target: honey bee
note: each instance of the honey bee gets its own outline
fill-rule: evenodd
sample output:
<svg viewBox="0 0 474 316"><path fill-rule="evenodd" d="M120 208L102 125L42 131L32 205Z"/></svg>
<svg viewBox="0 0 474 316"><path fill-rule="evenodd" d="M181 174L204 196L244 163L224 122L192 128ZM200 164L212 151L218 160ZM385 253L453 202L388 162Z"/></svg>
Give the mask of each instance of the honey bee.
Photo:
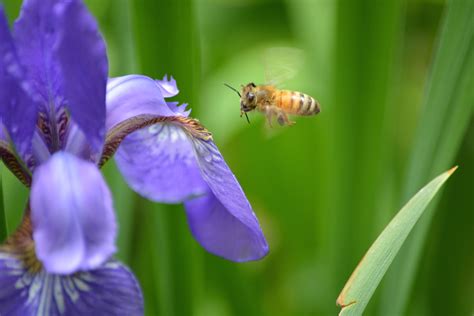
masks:
<svg viewBox="0 0 474 316"><path fill-rule="evenodd" d="M236 92L240 98L240 116L245 115L249 122L247 113L256 110L264 114L271 128L273 119L276 117L277 122L281 125L291 125L295 123L289 119L288 115L308 116L317 115L320 111L320 106L319 102L309 95L301 92L289 90L284 90L277 88L276 84L281 84L282 82L295 76L301 66L303 58L303 54L301 50L287 47L273 47L265 51L265 73L267 84L257 85L252 82L241 86L240 92L226 83L225 85Z"/></svg>
<svg viewBox="0 0 474 316"><path fill-rule="evenodd" d="M228 87L237 92L240 98L240 104L241 116L245 114L248 120L247 112L257 110L265 115L270 126L272 126L273 117L276 117L277 121L280 125L292 125L296 122L289 120L288 115L311 116L318 114L320 111L320 106L319 102L309 95L297 91L277 89L274 85L257 85L251 82L241 88L240 92L234 88L226 84Z"/></svg>

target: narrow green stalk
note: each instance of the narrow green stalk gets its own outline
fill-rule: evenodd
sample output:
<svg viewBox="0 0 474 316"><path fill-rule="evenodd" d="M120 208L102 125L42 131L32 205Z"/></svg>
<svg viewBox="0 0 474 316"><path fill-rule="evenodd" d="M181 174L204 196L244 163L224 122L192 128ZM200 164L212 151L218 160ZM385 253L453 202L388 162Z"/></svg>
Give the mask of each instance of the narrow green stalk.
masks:
<svg viewBox="0 0 474 316"><path fill-rule="evenodd" d="M135 43L137 48L136 55L139 72L160 79L166 74L176 79L180 92L178 96L174 98L181 103L187 103L193 108L198 107L198 95L200 83L200 54L197 27L195 21L193 0L164 1L150 0L138 0L131 3L132 19ZM152 245L150 250L157 253L157 261L155 265L143 266L156 282L144 288L145 301L148 301L148 310L160 311L167 315L190 315L195 314L201 291L200 273L196 267L201 267L202 258L194 252L197 245L192 239L188 229L184 212L181 206L154 206L150 207L145 212L157 212L150 221L155 229L149 229L146 234L141 234L136 243L147 243Z"/></svg>
<svg viewBox="0 0 474 316"><path fill-rule="evenodd" d="M112 192L114 202L114 206L119 224L119 229L117 241L118 249L117 258L125 263L129 264L131 259L131 250L133 246L132 241L132 236L134 209L137 200L136 196L124 181L121 174L118 171L114 162L115 161L110 161L103 167L103 173Z"/></svg>
<svg viewBox="0 0 474 316"><path fill-rule="evenodd" d="M332 97L320 115L325 116L332 141L327 147L330 159L326 169L331 171L324 186L328 186L327 230L330 246L324 255L327 261L326 265L334 276L330 281L329 288L335 293L350 271L348 263L356 261L374 237L369 233L376 223L376 214L379 214L380 200L388 185L386 174L390 167L388 154L391 150L390 124L394 121L390 115L394 109L390 98L393 94L393 81L398 70L396 66L402 19L403 2L394 0L381 2L372 0L356 1L340 0L337 5L335 44L333 63L334 68ZM391 208L383 201L384 209Z"/></svg>
<svg viewBox="0 0 474 316"><path fill-rule="evenodd" d="M3 191L2 178L3 166L0 166L0 243L3 242L8 234L7 226L6 215L4 207Z"/></svg>
<svg viewBox="0 0 474 316"><path fill-rule="evenodd" d="M89 1L89 6L91 10L95 10L94 14L98 17L100 26L105 36L108 46L109 64L109 76L113 77L125 74L137 72L135 56L135 45L132 32L130 5L130 0L114 0L112 6L112 1L100 3ZM114 162L110 161L106 165L103 170L104 173L114 198L114 203L119 225L119 231L117 243L118 247L117 257L124 262L128 264L131 262L132 238L134 218L134 210L137 200L137 195L133 193L126 183L125 183ZM104 6L111 9L107 10L103 9ZM103 14L98 14L100 9Z"/></svg>
<svg viewBox="0 0 474 316"><path fill-rule="evenodd" d="M403 196L406 197L412 194L416 187L444 168L452 164L458 150L472 114L474 96L472 87L474 83L473 75L474 69L474 5L468 1L459 1L453 0L448 3L446 14L439 39L437 52L433 64L415 143L410 163ZM381 314L401 315L405 313L427 234L434 212L428 210L411 237L407 242L393 266L384 292L384 301L381 307ZM431 208L435 208L436 200Z"/></svg>

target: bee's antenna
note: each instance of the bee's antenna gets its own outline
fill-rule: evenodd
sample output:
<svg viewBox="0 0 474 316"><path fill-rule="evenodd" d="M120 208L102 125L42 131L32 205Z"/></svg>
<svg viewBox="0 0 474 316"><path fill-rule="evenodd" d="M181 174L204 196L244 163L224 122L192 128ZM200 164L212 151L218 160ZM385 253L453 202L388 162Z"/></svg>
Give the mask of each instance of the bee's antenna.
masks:
<svg viewBox="0 0 474 316"><path fill-rule="evenodd" d="M250 125L250 122L248 116L246 112L244 112L247 120Z"/></svg>
<svg viewBox="0 0 474 316"><path fill-rule="evenodd" d="M239 91L231 86L225 83L223 84L226 86L237 93L240 98L241 96L241 95ZM250 121L248 117L247 113L241 110L241 115L240 115L242 118L242 114L245 114L247 120L250 125Z"/></svg>
<svg viewBox="0 0 474 316"><path fill-rule="evenodd" d="M241 96L241 95L239 91L231 86L225 83L223 84L226 86L237 93L239 96L240 98Z"/></svg>
<svg viewBox="0 0 474 316"><path fill-rule="evenodd" d="M245 114L247 120L249 124L250 124L250 123L247 113L242 110L241 111L240 117L242 117L243 114Z"/></svg>

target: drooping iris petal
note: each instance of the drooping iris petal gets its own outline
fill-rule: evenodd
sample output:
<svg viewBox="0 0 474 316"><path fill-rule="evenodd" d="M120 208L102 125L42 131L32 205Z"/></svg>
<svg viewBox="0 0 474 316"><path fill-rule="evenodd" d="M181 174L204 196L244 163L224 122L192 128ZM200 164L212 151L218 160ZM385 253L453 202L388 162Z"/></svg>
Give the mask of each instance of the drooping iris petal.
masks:
<svg viewBox="0 0 474 316"><path fill-rule="evenodd" d="M179 203L187 199L204 194L208 189L202 177L194 155L192 144L188 136L180 126L169 123L159 123L133 133L125 138L115 156L119 168L129 185L143 196L155 201L169 203Z"/></svg>
<svg viewBox="0 0 474 316"><path fill-rule="evenodd" d="M268 253L268 247L256 217L242 189L234 175L227 165L215 144L210 140L205 140L193 137L193 143L197 159L202 175L212 192L208 196L186 202L187 213L192 230L198 240L211 252L234 261L244 261L260 259Z"/></svg>
<svg viewBox="0 0 474 316"><path fill-rule="evenodd" d="M115 157L120 170L131 187L140 194L154 201L169 202L179 202L198 196L204 196L185 203L192 231L197 240L209 251L225 258L236 261L256 260L266 255L268 247L258 222L247 199L235 177L228 167L214 143L199 136L199 132L186 124L198 124L193 119L176 119L148 127L129 135L121 144Z"/></svg>
<svg viewBox="0 0 474 316"><path fill-rule="evenodd" d="M211 191L207 195L185 202L185 206L189 225L192 233L196 240L208 251L212 253L234 261L244 261L255 260L265 256L268 251L268 247L257 225L253 224L249 225L243 224L238 218L231 214L215 196Z"/></svg>
<svg viewBox="0 0 474 316"><path fill-rule="evenodd" d="M187 210L193 233L198 241L211 252L231 260L240 261L256 260L266 255L268 247L258 222L243 191L205 129L195 120L186 117L190 113L175 103L169 103L164 107L164 95L170 96L178 92L174 80L168 81L166 77L162 80L155 81L147 77L134 75L109 80L107 94L107 130L135 115L146 114L169 117L170 119L134 132L122 141L116 155L117 164L129 185L140 194L155 201L174 203L199 196L206 195L187 203Z"/></svg>
<svg viewBox="0 0 474 316"><path fill-rule="evenodd" d="M15 145L17 151L23 158L30 153L31 147L31 140L35 129L36 113L35 105L24 91L25 88L28 88L28 84L25 80L24 76L24 72L18 60L15 48L2 7L0 7L0 118L7 129Z"/></svg>
<svg viewBox="0 0 474 316"><path fill-rule="evenodd" d="M28 272L25 268L22 261L13 255L6 252L0 252L0 315L20 315L24 316L43 315L57 316L62 315L143 315L143 298L138 284L132 273L124 266L116 261L108 262L94 270L85 272L80 272L70 276L52 275L43 270L37 273Z"/></svg>
<svg viewBox="0 0 474 316"><path fill-rule="evenodd" d="M109 190L97 167L92 163L81 159L69 153L60 151L56 153L46 162L38 167L33 175L33 180L31 192L31 209L37 255L49 273L67 274L83 269L92 269L98 267L114 253L115 249L116 226L111 195Z"/></svg>
<svg viewBox="0 0 474 316"><path fill-rule="evenodd" d="M160 88L155 80L145 76L139 75L129 75L125 76L109 79L107 90L106 104L107 108L106 129L109 130L117 124L134 116L142 114L154 114L162 116L171 116L176 114L167 106Z"/></svg>
<svg viewBox="0 0 474 316"><path fill-rule="evenodd" d="M60 71L63 82L63 90L71 116L87 137L92 149L99 154L103 145L105 133L105 118L106 110L105 106L108 65L105 44L98 30L97 23L81 1L74 0L57 6L56 12L60 25L58 41L55 51L60 67Z"/></svg>

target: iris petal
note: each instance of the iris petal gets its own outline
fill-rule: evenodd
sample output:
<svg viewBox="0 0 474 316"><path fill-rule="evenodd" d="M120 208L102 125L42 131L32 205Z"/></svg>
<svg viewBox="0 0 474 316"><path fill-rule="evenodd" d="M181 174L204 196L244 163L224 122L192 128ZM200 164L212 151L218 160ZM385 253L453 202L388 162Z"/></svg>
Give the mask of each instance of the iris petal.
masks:
<svg viewBox="0 0 474 316"><path fill-rule="evenodd" d="M110 191L96 166L92 163L86 161L66 152L57 152L47 161L38 167L33 175L33 180L31 192L31 208L37 255L49 273L67 274L83 269L92 269L100 265L114 253L115 247L116 226Z"/></svg>
<svg viewBox="0 0 474 316"><path fill-rule="evenodd" d="M38 109L48 116L51 108L55 110L62 106L64 102L61 93L61 77L59 71L59 64L53 53L53 48L56 44L58 37L58 20L53 8L57 5L58 0L28 0L23 2L20 14L14 25L14 36L19 58L28 75L28 81L30 88L29 92L35 99L38 103Z"/></svg>
<svg viewBox="0 0 474 316"><path fill-rule="evenodd" d="M210 140L205 140L193 137L193 144L202 175L212 193L195 201L192 200L186 203L187 211L192 230L199 241L211 252L228 259L235 261L257 260L265 256L268 252L268 246L258 221L240 185L220 153L216 145Z"/></svg>
<svg viewBox="0 0 474 316"><path fill-rule="evenodd" d="M0 141L2 141L6 142L7 140L6 135L4 129L5 129L4 125L2 121L2 116L0 116Z"/></svg>
<svg viewBox="0 0 474 316"><path fill-rule="evenodd" d="M0 104L0 119L8 130L11 138L16 147L17 152L26 160L31 151L31 141L35 129L36 115L36 109L34 104L24 90L29 85L25 81L25 76L24 71L19 62L17 54L2 7L0 7Z"/></svg>
<svg viewBox="0 0 474 316"><path fill-rule="evenodd" d="M105 123L106 107L105 107L108 66L105 44L99 32L96 22L81 1L74 0L58 6L56 11L61 27L57 45L55 50L60 66L61 75L63 82L63 92L68 102L67 106L70 112L71 116L87 137L94 152L100 154L105 135Z"/></svg>
<svg viewBox="0 0 474 316"><path fill-rule="evenodd" d="M132 75L109 80L107 92L107 130L109 131L118 124L134 116L144 114L171 117L167 122L159 123L134 132L123 139L115 157L120 170L131 187L140 194L154 201L174 203L197 197L197 199L186 203L191 228L197 240L211 252L231 260L240 261L255 260L267 255L268 247L256 217L243 191L207 132L196 120L186 117L189 113L184 106L178 107L176 103L165 103L164 97L175 95L178 91L174 79L153 80L144 76Z"/></svg>
<svg viewBox="0 0 474 316"><path fill-rule="evenodd" d="M177 95L179 92L175 79L171 76L169 80L167 75L165 75L162 80L156 80L161 91L163 96L166 98L172 97Z"/></svg>
<svg viewBox="0 0 474 316"><path fill-rule="evenodd" d="M176 114L168 107L161 90L157 83L152 79L148 77L140 75L130 75L126 76L109 79L107 87L107 98L106 100L107 108L106 129L109 130L116 125L121 122L132 117L143 114L153 114L161 116L172 116Z"/></svg>
<svg viewBox="0 0 474 316"><path fill-rule="evenodd" d="M143 315L143 298L138 284L132 273L123 265L115 261L108 262L94 270L85 272L80 272L70 276L51 275L43 271L36 273L28 272L22 261L13 255L6 252L0 252L0 311L0 315L49 315L53 316L70 315Z"/></svg>
<svg viewBox="0 0 474 316"><path fill-rule="evenodd" d="M58 119L57 115L66 105L70 114L86 135L97 156L104 141L105 129L105 93L108 68L105 45L98 31L97 24L80 0L63 1L55 0L29 0L24 1L19 19L15 22L15 41L17 45L18 55L22 64L26 68L29 95L34 101L44 120L48 130L52 151L62 148L64 143L61 127L56 127Z"/></svg>
<svg viewBox="0 0 474 316"><path fill-rule="evenodd" d="M195 198L185 203L192 232L205 249L215 254L234 261L244 261L260 259L268 253L268 247L256 217L247 199L235 177L228 167L219 151L207 134L202 134L201 126L195 120L176 118L165 123L156 124L129 135L121 144L116 155L117 165L131 187L140 194L154 201L173 203Z"/></svg>
<svg viewBox="0 0 474 316"><path fill-rule="evenodd" d="M143 196L155 201L169 203L179 203L189 198L201 195L207 192L207 185L203 180L194 155L192 144L186 133L180 126L170 123L159 123L130 134L121 144L115 156L118 167L129 185Z"/></svg>
<svg viewBox="0 0 474 316"><path fill-rule="evenodd" d="M248 225L244 224L241 220L233 215L216 197L211 191L205 196L185 202L185 206L189 225L192 233L196 240L209 252L230 260L241 262L242 261L256 260L265 256L268 251L268 247L258 226L254 224Z"/></svg>

